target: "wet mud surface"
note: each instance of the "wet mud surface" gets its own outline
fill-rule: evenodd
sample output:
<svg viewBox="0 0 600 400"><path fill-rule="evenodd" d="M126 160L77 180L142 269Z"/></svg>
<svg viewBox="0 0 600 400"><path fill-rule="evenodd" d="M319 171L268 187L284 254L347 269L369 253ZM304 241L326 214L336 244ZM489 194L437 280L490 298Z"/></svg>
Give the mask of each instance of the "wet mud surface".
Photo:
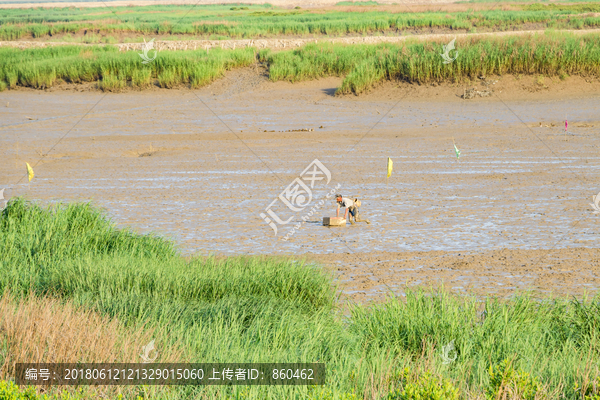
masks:
<svg viewBox="0 0 600 400"><path fill-rule="evenodd" d="M592 197L600 191L600 111L599 83L570 77L566 82L545 81L549 88L536 87L532 80L504 77L494 86L495 94L488 98L460 99L464 86L422 87L405 84L387 84L365 96L334 97L338 77L296 84L268 82L257 70L236 71L203 90L160 90L120 93L21 90L0 92L0 186L8 197L21 195L44 202L87 200L103 207L119 226L129 225L141 232L155 232L175 239L186 254L289 254L306 256L336 272L345 294L364 302L419 285L443 285L452 290L506 296L531 287L542 292L578 295L595 292L600 284L598 214L593 214ZM277 236L260 214L317 158L331 172L330 182L317 181L303 200L309 204L295 213L280 200L271 209L289 224L278 226ZM335 215L335 203L326 197L331 191L362 199L361 213L372 222L339 228L322 227L322 217ZM36 175L30 185L25 177L25 161L33 165ZM394 174L386 180L386 158L394 160ZM454 153L453 139L461 152L460 162ZM569 120L569 132L565 135L564 118ZM300 228L289 234L300 221Z"/></svg>

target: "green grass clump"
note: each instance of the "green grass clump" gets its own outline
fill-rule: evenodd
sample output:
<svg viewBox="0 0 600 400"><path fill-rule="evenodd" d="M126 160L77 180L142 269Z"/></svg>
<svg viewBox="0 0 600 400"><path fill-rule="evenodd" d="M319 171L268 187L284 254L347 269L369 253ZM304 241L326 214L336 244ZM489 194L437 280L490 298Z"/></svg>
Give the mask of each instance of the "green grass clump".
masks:
<svg viewBox="0 0 600 400"><path fill-rule="evenodd" d="M41 263L52 260L56 261L77 259L79 255L88 254L97 256L127 253L133 257L151 257L159 260L175 256L175 248L171 242L152 235L138 235L129 230L123 229L117 230L101 211L86 204L60 205L44 208L20 199L11 202L0 214L0 258L5 265L26 265L32 263ZM7 286L6 274L0 277Z"/></svg>
<svg viewBox="0 0 600 400"><path fill-rule="evenodd" d="M502 302L491 299L482 304L472 300L460 300L444 294L429 297L424 293L409 293L405 303L391 302L367 310L357 307L352 311L353 329L358 329L357 335L363 339L362 345L367 348L393 348L415 354L427 348L441 358L442 346L452 341L457 351L449 356L457 358L451 365L458 376L463 375L467 381L472 373L475 380L484 378L489 384L488 393L497 393L501 385L519 384L524 392L542 392L542 386L539 380L542 376L544 384L556 389L562 385L573 387L578 382L577 375L556 370L569 365L595 365L593 360L600 354L600 302L597 300L585 306L580 301L545 301L539 302L528 296L522 296L508 302ZM588 355L583 359L579 359L584 353Z"/></svg>
<svg viewBox="0 0 600 400"><path fill-rule="evenodd" d="M422 83L447 81L454 82L483 75L526 74L541 74L546 76L577 75L586 75L600 76L600 38L596 35L540 34L536 35L487 39L469 38L456 41L456 60L446 65L440 55L443 51L442 43L413 43L345 46L328 44L311 44L296 50L276 53L260 52L258 57L269 65L270 80L287 80L292 82L328 76L345 76L337 94L360 94L385 79Z"/></svg>
<svg viewBox="0 0 600 400"><path fill-rule="evenodd" d="M131 86L141 89L147 88L151 86L153 82L152 77L152 71L149 67L145 69L138 69L132 72L131 79Z"/></svg>
<svg viewBox="0 0 600 400"><path fill-rule="evenodd" d="M137 51L121 52L113 46L66 46L39 49L22 50L11 48L0 48L0 81L6 82L8 87L24 86L43 89L52 86L58 81L75 83L90 82L97 82L100 89L106 91L119 91L127 87L146 88L157 82L159 86L169 88L184 85L195 87L206 85L221 76L229 69L250 65L255 62L254 48L246 48L227 51L217 48L208 53L204 50L179 52L175 51L161 51L154 61L144 65Z"/></svg>
<svg viewBox="0 0 600 400"><path fill-rule="evenodd" d="M511 364L510 360L506 359L504 361L489 368L490 385L487 389L486 395L488 399L495 399L499 397L504 393L508 392L525 400L535 400L537 396L544 390L541 384L536 378L521 370L515 370Z"/></svg>
<svg viewBox="0 0 600 400"><path fill-rule="evenodd" d="M98 87L103 91L118 92L125 88L126 82L120 73L118 77L109 72L105 72L102 76L102 80L98 83ZM133 75L132 78L133 81Z"/></svg>
<svg viewBox="0 0 600 400"><path fill-rule="evenodd" d="M120 321L131 330L150 329L164 333L172 348L184 349L182 362L319 362L327 364L327 384L321 387L269 386L229 387L162 387L143 398L162 399L344 399L459 399L474 395L491 399L506 393L518 394L523 399L537 398L592 399L599 395L600 371L600 298L582 300L538 299L525 295L506 301L451 295L445 292L410 291L405 299L392 299L371 307L349 304L350 315L343 315L331 277L318 267L291 259L261 256L182 258L171 242L154 235L142 235L126 229L117 229L102 212L88 204L60 204L44 207L16 198L0 213L0 293L9 290L16 299L31 294L59 299ZM44 399L29 389L19 389L5 382L0 384L0 399ZM0 330L0 365L4 364L3 335ZM451 341L455 347L451 354L443 351Z"/></svg>
<svg viewBox="0 0 600 400"><path fill-rule="evenodd" d="M449 380L432 376L432 374L427 372L421 375L416 375L407 368L397 375L397 380L401 383L401 387L389 393L387 400L410 400L431 399L460 400L459 391Z"/></svg>
<svg viewBox="0 0 600 400"><path fill-rule="evenodd" d="M0 257L2 261L3 271L13 270L0 276L0 291L4 286L23 293L33 288L40 288L40 294L59 293L65 297L85 292L103 295L103 291L129 293L138 296L161 297L174 299L211 301L227 297L228 295L258 297L267 295L291 302L298 302L314 309L331 308L333 303L328 280L299 265L289 266L287 262L270 262L253 258L240 258L230 262L222 262L215 259L187 262L177 254L171 242L153 235L140 235L128 230L116 229L103 213L87 204L56 205L46 209L20 199L10 202L0 215ZM141 275L135 267L136 261L144 264L145 273ZM19 270L29 264L39 265L34 274L27 269ZM27 282L10 279L28 276ZM120 261L114 258L118 254L124 258Z"/></svg>

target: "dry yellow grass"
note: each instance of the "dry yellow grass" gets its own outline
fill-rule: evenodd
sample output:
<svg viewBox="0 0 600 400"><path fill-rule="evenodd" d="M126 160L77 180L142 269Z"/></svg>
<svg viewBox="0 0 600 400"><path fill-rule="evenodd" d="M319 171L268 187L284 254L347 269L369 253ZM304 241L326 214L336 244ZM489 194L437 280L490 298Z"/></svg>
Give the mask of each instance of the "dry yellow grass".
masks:
<svg viewBox="0 0 600 400"><path fill-rule="evenodd" d="M3 361L0 368L0 379L4 379L14 374L14 363L21 362L68 363L79 362L141 362L140 355L142 346L155 339L159 357L156 362L185 362L182 358L183 352L175 348L165 349L163 344L166 334L142 327L135 329L126 328L119 320L106 317L101 315L52 298L37 298L33 296L19 300L5 293L0 299L0 362Z"/></svg>

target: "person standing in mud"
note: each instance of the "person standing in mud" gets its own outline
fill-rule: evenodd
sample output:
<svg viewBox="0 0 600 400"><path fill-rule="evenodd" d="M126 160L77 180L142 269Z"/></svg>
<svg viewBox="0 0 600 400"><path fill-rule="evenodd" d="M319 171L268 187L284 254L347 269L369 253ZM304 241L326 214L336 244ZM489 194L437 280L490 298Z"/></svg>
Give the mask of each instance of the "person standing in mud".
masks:
<svg viewBox="0 0 600 400"><path fill-rule="evenodd" d="M360 219L358 209L362 203L356 197L354 200L346 198L339 194L336 195L337 207L337 211L336 215L339 219L340 210L341 206L345 208L344 219L348 219L348 214L350 214L350 223L354 225L354 222L365 222L370 225L370 220L364 220Z"/></svg>

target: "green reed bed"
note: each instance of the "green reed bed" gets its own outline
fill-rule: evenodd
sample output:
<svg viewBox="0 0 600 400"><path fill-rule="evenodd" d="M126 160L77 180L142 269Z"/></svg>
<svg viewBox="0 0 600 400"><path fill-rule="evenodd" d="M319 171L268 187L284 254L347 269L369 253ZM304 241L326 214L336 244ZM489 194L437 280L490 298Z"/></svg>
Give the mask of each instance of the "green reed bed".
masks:
<svg viewBox="0 0 600 400"><path fill-rule="evenodd" d="M443 43L410 41L398 44L354 45L310 44L300 49L278 52L248 48L230 50L162 51L150 64L144 64L136 51L120 52L112 46L98 47L71 46L23 50L0 47L0 89L18 87L48 88L60 81L75 83L97 82L100 89L112 91L130 87L141 89L157 85L164 88L171 88L183 85L193 88L201 87L222 76L225 71L259 62L268 65L270 80L285 80L293 82L329 76L343 76L344 80L338 90L339 94L362 93L384 80L399 80L421 83L449 81L456 82L482 75L525 74L538 74L563 77L569 75L600 76L600 36L592 34L582 35L548 33L541 34L495 38L468 37L457 40L455 44L458 53L453 51L449 56L457 58L451 64L442 64Z"/></svg>
<svg viewBox="0 0 600 400"><path fill-rule="evenodd" d="M600 36L592 34L588 35L556 34L543 34L484 39L474 37L456 40L457 55L454 51L449 55L457 60L445 65L440 55L443 51L441 43L414 43L346 46L326 44L312 44L297 50L276 53L261 51L258 56L269 65L270 80L302 81L327 76L343 76L344 79L337 93L362 93L385 79L422 83L448 81L454 82L482 75L525 74L540 74L554 76L567 74L600 76Z"/></svg>
<svg viewBox="0 0 600 400"><path fill-rule="evenodd" d="M535 25L539 28L568 28L575 29L594 28L600 26L600 17L589 13L600 12L600 6L597 2L572 5L513 5L511 10L488 10L461 12L414 12L391 13L367 7L359 12L343 12L337 11L315 12L308 10L282 10L259 5L245 7L211 6L199 6L192 9L184 6L112 7L110 11L105 8L73 9L61 8L38 10L0 9L0 40L16 40L26 38L52 38L86 33L80 40L89 43L100 43L106 35L125 34L129 35L198 38L255 38L292 35L297 36L390 34L410 31L431 29L472 30L511 30L524 25Z"/></svg>
<svg viewBox="0 0 600 400"><path fill-rule="evenodd" d="M19 199L11 201L0 214L0 293L9 290L16 298L32 293L40 297L52 296L122 321L128 326L167 332L163 348L172 345L185 349L182 362L325 362L329 379L324 387L154 387L144 398L161 399L427 399L500 398L507 392L515 399L548 399L596 400L600 394L600 299L535 299L528 294L506 301L451 295L445 292L411 292L404 298L369 307L350 304L350 315L343 316L332 278L318 267L289 259L257 256L245 257L183 259L171 242L154 235L144 235L116 228L98 209L86 204L57 205L46 208ZM18 389L10 383L0 381L0 398L8 400L42 399L29 389ZM3 334L0 330L0 366L7 355L2 352Z"/></svg>
<svg viewBox="0 0 600 400"><path fill-rule="evenodd" d="M97 82L101 90L119 90L127 86L141 89L155 84L167 88L184 85L194 88L206 85L222 75L227 70L249 65L255 63L255 54L253 49L240 49L229 51L214 49L208 53L204 50L180 52L176 51L164 51L150 64L143 64L137 51L121 52L113 46L100 47L63 46L50 48L23 50L0 47L0 80L8 88L19 86L38 88L50 87L60 80L73 83ZM147 54L152 58L155 52L151 51Z"/></svg>

